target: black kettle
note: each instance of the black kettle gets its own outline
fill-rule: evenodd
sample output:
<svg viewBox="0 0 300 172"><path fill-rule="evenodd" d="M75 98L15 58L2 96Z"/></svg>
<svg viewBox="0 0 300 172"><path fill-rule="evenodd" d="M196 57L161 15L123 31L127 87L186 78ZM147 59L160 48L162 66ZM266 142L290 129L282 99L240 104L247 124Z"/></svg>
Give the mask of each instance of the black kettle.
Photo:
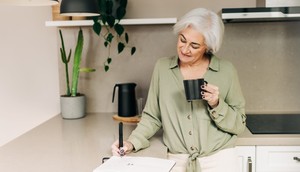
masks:
<svg viewBox="0 0 300 172"><path fill-rule="evenodd" d="M136 84L134 83L120 83L122 84L117 84L114 86L113 93L112 102L114 102L115 91L116 87L119 87L118 98L118 116L125 117L132 117L137 115L137 110L136 101L135 90Z"/></svg>

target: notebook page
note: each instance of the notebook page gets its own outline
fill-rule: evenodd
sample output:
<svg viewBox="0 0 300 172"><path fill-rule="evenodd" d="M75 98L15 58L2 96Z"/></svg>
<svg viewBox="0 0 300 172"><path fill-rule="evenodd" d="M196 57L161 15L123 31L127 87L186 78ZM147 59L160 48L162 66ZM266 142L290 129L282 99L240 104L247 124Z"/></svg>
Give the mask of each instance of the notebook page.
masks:
<svg viewBox="0 0 300 172"><path fill-rule="evenodd" d="M113 156L108 160L106 161L94 170L93 172L142 172L140 171L147 172L169 172L175 164L175 161L166 159L155 158L149 157L133 157L127 156L121 157Z"/></svg>

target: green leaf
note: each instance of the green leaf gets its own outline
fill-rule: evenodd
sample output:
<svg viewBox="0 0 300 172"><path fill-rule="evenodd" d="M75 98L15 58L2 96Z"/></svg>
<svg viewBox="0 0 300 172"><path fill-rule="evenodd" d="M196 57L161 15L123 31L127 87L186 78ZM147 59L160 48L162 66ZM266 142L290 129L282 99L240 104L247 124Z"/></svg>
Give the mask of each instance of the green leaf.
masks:
<svg viewBox="0 0 300 172"><path fill-rule="evenodd" d="M129 37L127 33L125 33L125 40L128 45L129 39Z"/></svg>
<svg viewBox="0 0 300 172"><path fill-rule="evenodd" d="M109 66L107 65L106 66L105 64L104 69L106 73L109 69Z"/></svg>
<svg viewBox="0 0 300 172"><path fill-rule="evenodd" d="M92 17L92 18L95 24L96 21L97 23L99 19L99 16L96 16Z"/></svg>
<svg viewBox="0 0 300 172"><path fill-rule="evenodd" d="M117 19L119 19L119 20L123 18L124 17L126 13L126 9L123 7L121 6L117 8Z"/></svg>
<svg viewBox="0 0 300 172"><path fill-rule="evenodd" d="M66 58L62 48L60 48L61 59L63 63L67 63L66 60Z"/></svg>
<svg viewBox="0 0 300 172"><path fill-rule="evenodd" d="M102 28L101 24L97 21L98 22L94 22L93 27L94 32L98 35L100 35L101 30Z"/></svg>
<svg viewBox="0 0 300 172"><path fill-rule="evenodd" d="M106 24L107 20L107 16L104 14L103 14L99 17L101 17L101 20L103 24Z"/></svg>
<svg viewBox="0 0 300 172"><path fill-rule="evenodd" d="M70 49L69 54L67 60L68 64L70 61L72 53L72 49Z"/></svg>
<svg viewBox="0 0 300 172"><path fill-rule="evenodd" d="M116 24L114 27L115 30L120 37L122 35L124 31L124 27L121 25L120 24Z"/></svg>
<svg viewBox="0 0 300 172"><path fill-rule="evenodd" d="M107 47L109 43L110 42L105 41L104 44L105 47Z"/></svg>
<svg viewBox="0 0 300 172"><path fill-rule="evenodd" d="M111 0L106 0L106 14L111 15L113 11L113 1Z"/></svg>
<svg viewBox="0 0 300 172"><path fill-rule="evenodd" d="M96 70L97 69L89 68L80 68L80 72L95 72Z"/></svg>
<svg viewBox="0 0 300 172"><path fill-rule="evenodd" d="M107 40L110 44L112 41L112 40L114 37L112 33L109 33L106 38L106 42Z"/></svg>
<svg viewBox="0 0 300 172"><path fill-rule="evenodd" d="M107 63L110 64L112 62L112 58L108 57L107 59Z"/></svg>
<svg viewBox="0 0 300 172"><path fill-rule="evenodd" d="M105 13L106 13L106 0L98 0L98 4L99 10L101 15Z"/></svg>
<svg viewBox="0 0 300 172"><path fill-rule="evenodd" d="M61 46L63 47L60 48L61 54L61 56L63 63L67 63L67 61L65 49L64 41L63 37L62 32L60 29L59 31L61 42Z"/></svg>
<svg viewBox="0 0 300 172"><path fill-rule="evenodd" d="M114 26L115 22L115 17L114 17L110 15L108 16L107 17L107 21L108 25L112 28Z"/></svg>
<svg viewBox="0 0 300 172"><path fill-rule="evenodd" d="M119 54L124 50L125 46L122 42L119 42L118 45L118 52Z"/></svg>
<svg viewBox="0 0 300 172"><path fill-rule="evenodd" d="M81 28L79 29L76 47L74 55L73 66L72 83L71 90L71 94L72 96L76 96L77 94L78 83L80 67L81 60L83 47L84 40L83 36L83 32Z"/></svg>
<svg viewBox="0 0 300 172"><path fill-rule="evenodd" d="M131 55L133 55L136 51L136 47L132 47L131 50Z"/></svg>
<svg viewBox="0 0 300 172"><path fill-rule="evenodd" d="M120 0L120 6L124 7L125 9L127 5L127 0Z"/></svg>

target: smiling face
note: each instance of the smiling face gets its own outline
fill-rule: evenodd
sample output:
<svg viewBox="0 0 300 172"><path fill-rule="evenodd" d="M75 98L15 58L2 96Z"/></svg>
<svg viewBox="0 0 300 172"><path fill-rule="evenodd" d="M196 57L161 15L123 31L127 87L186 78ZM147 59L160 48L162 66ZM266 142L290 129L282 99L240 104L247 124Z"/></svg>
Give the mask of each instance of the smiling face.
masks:
<svg viewBox="0 0 300 172"><path fill-rule="evenodd" d="M200 33L191 27L187 27L187 28L181 31L178 36L177 48L177 52L180 60L180 63L184 64L193 65L201 63L204 57L204 53L205 53L207 47L204 42L204 36Z"/></svg>

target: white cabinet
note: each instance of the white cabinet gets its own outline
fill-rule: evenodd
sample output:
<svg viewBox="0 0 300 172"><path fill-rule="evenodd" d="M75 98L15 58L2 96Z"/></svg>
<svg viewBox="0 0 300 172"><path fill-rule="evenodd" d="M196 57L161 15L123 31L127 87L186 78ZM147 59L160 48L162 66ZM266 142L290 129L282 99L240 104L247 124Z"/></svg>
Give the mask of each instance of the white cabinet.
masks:
<svg viewBox="0 0 300 172"><path fill-rule="evenodd" d="M255 146L238 146L236 147L238 156L239 164L239 172L255 172L256 156L255 154L256 150Z"/></svg>
<svg viewBox="0 0 300 172"><path fill-rule="evenodd" d="M257 146L256 149L256 171L259 172L300 172L300 146Z"/></svg>

